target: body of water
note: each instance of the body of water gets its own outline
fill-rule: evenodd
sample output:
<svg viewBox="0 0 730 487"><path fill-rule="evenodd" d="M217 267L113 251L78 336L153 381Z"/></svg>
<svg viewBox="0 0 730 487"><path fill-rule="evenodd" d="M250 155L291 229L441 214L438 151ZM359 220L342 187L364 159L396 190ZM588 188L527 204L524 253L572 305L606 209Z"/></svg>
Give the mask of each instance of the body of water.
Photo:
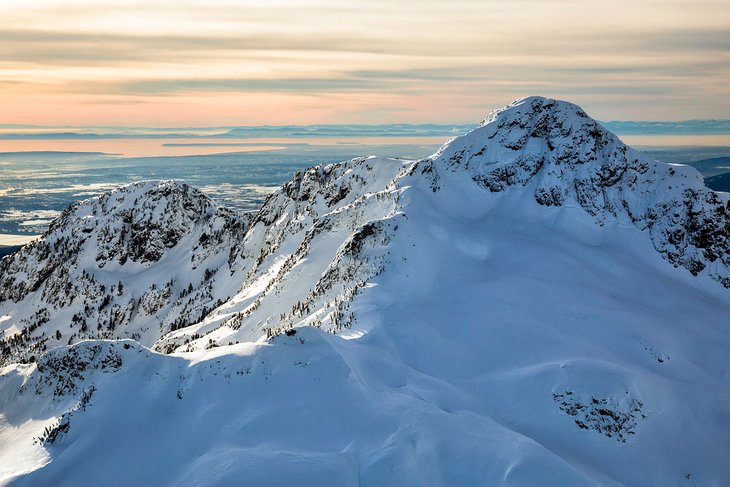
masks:
<svg viewBox="0 0 730 487"><path fill-rule="evenodd" d="M51 221L71 203L135 181L155 179L181 179L199 188L220 204L246 210L255 209L268 194L290 178L297 170L317 164L335 162L365 155L418 159L432 154L447 140L457 134L454 129L443 128L443 135L373 136L352 135L341 137L320 134L313 138L300 134L291 137L199 138L95 138L91 140L42 139L24 140L0 140L0 246L19 245L44 232ZM721 159L730 156L730 140L724 136L700 136L694 135L664 136L630 135L621 138L627 143L639 146L664 162L697 164L706 176L724 172ZM720 158L710 164L701 162L710 158Z"/></svg>

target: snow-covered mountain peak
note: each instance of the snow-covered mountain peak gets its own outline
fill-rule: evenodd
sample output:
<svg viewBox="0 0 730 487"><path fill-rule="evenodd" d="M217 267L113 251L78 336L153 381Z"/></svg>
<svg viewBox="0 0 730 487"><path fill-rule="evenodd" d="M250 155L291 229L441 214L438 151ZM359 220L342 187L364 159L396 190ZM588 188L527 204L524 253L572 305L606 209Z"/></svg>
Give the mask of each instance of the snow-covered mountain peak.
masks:
<svg viewBox="0 0 730 487"><path fill-rule="evenodd" d="M52 224L41 238L0 262L0 315L4 318L0 332L0 362L8 360L26 360L49 347L95 338L132 338L150 346L166 332L199 320L212 308L225 300L235 289L236 278L228 260L248 227L250 216L217 207L200 191L180 181L147 181L133 184L70 205Z"/></svg>
<svg viewBox="0 0 730 487"><path fill-rule="evenodd" d="M579 127L588 120L592 120L580 106L570 102L539 96L528 96L514 101L506 106L492 111L479 126L489 125L494 121L507 123L511 123L516 120L520 120L527 124L536 117L550 114L566 123Z"/></svg>
<svg viewBox="0 0 730 487"><path fill-rule="evenodd" d="M600 225L615 223L635 226L650 233L655 247L672 265L686 267L693 275L706 272L726 287L730 287L730 203L728 194L714 192L705 187L701 175L692 167L661 163L629 147L573 103L539 97L528 97L514 102L488 116L482 125L466 135L452 139L426 162L422 170L434 191L448 187L465 175L480 187L490 192L524 191L542 206L580 206Z"/></svg>
<svg viewBox="0 0 730 487"><path fill-rule="evenodd" d="M629 148L576 105L568 102L540 97L529 97L518 100L503 108L492 112L479 127L463 136L451 139L432 157L447 169L467 169L477 183L493 192L503 191L509 186L516 185L525 186L533 177L558 172L566 176L580 177L586 172L585 167L602 167L612 164L633 162L628 159L639 157L638 153L628 154Z"/></svg>
<svg viewBox="0 0 730 487"><path fill-rule="evenodd" d="M145 181L131 184L89 199L73 204L52 224L44 238L47 243L53 244L76 236L76 240L83 240L82 236L93 232L96 236L98 253L96 260L101 268L113 260L122 265L128 260L144 264L158 261L167 249L172 248L198 222L213 217L217 210L210 200L198 190L181 181L169 180L165 181Z"/></svg>

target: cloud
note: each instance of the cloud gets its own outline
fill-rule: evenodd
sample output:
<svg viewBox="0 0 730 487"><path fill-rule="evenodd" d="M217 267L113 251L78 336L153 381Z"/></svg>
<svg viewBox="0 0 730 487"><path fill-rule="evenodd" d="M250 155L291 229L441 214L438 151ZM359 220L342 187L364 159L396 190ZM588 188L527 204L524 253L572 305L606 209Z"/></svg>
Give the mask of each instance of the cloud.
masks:
<svg viewBox="0 0 730 487"><path fill-rule="evenodd" d="M4 39L0 47L0 60L30 62L49 64L68 64L77 61L102 63L140 61L153 63L165 59L179 59L187 56L199 54L227 57L253 51L304 51L349 52L392 54L398 52L398 46L365 38L345 38L322 34L307 38L300 38L290 35L275 33L253 35L244 33L226 36L214 35L154 35L61 32L57 31L0 30L0 38ZM416 53L421 50L406 49L406 53Z"/></svg>
<svg viewBox="0 0 730 487"><path fill-rule="evenodd" d="M704 57L713 54L727 54L730 49L730 39L726 29L713 29L678 27L657 31L642 29L622 29L619 35L612 35L610 29L595 31L584 29L552 32L543 26L523 28L517 26L507 31L486 29L481 35L482 41L470 36L445 36L438 33L411 38L407 35L364 29L357 29L345 32L338 31L288 32L283 24L277 28L261 32L232 32L225 34L192 31L189 35L133 32L90 32L62 30L22 29L6 26L0 20L0 61L47 64L73 64L79 62L100 64L137 62L152 63L185 61L194 64L201 60L198 56L217 59L245 59L253 53L274 53L336 53L341 61L349 53L374 54L388 57L411 56L433 59L444 58L478 58L484 60L508 59L516 54L530 60L537 57L574 58L578 55L629 57L633 54L702 52Z"/></svg>
<svg viewBox="0 0 730 487"><path fill-rule="evenodd" d="M0 5L0 113L15 115L5 122L57 119L71 107L87 107L78 114L102 120L102 114L129 124L132 118L162 117L171 102L183 109L169 110L169 121L182 115L193 121L205 111L205 99L219 98L210 109L224 109L222 117L231 118L243 110L266 121L288 104L313 123L335 116L339 122L360 119L387 121L396 116L423 120L446 109L443 120L472 120L477 100L486 105L483 111L528 94L558 95L580 101L592 95L600 118L627 118L642 109L648 118L714 118L730 112L730 7L727 1L698 0L688 9L686 2L658 0L601 2L597 0L519 1L492 0L416 1L353 0L344 3L331 0L248 2L228 0L155 1L4 0ZM242 95L226 105L222 95Z"/></svg>
<svg viewBox="0 0 730 487"><path fill-rule="evenodd" d="M162 94L181 93L198 91L229 92L289 92L293 93L312 92L325 93L351 91L358 91L379 89L385 87L383 82L354 78L301 78L283 79L271 78L269 79L178 79L156 80L137 80L116 83L112 82L100 83L96 85L90 83L85 86L85 91L106 91L111 90L117 93L130 94Z"/></svg>

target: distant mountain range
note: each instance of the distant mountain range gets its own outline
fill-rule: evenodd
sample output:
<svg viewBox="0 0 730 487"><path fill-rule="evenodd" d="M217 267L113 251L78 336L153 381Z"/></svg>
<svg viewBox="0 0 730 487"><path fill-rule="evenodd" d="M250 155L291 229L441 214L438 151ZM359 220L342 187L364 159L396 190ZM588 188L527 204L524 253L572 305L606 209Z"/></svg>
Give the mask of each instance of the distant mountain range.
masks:
<svg viewBox="0 0 730 487"><path fill-rule="evenodd" d="M110 126L63 127L22 125L0 125L0 140L72 140L117 139L196 139L201 138L216 139L277 138L306 138L333 137L342 139L356 137L440 137L463 134L471 130L472 124L348 124L336 125L321 124L301 126L296 125L284 126L248 126L159 128ZM602 126L620 135L730 135L730 120L688 120L667 122L651 121L614 121L600 122Z"/></svg>

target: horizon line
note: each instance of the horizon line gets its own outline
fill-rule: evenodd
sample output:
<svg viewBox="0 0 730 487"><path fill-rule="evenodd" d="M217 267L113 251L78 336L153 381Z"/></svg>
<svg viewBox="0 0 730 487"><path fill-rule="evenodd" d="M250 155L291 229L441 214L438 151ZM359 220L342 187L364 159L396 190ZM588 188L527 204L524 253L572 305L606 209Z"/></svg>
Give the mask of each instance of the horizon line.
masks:
<svg viewBox="0 0 730 487"><path fill-rule="evenodd" d="M83 126L59 125L0 124L0 140L48 140L131 139L246 139L271 137L292 138L331 138L382 137L395 138L418 137L437 137L468 131L477 127L477 123L454 124L438 123L395 123L363 124L352 124L267 125L243 125L184 127L153 127L114 125L87 125ZM603 127L619 135L730 135L730 119L692 119L680 121L598 121Z"/></svg>

